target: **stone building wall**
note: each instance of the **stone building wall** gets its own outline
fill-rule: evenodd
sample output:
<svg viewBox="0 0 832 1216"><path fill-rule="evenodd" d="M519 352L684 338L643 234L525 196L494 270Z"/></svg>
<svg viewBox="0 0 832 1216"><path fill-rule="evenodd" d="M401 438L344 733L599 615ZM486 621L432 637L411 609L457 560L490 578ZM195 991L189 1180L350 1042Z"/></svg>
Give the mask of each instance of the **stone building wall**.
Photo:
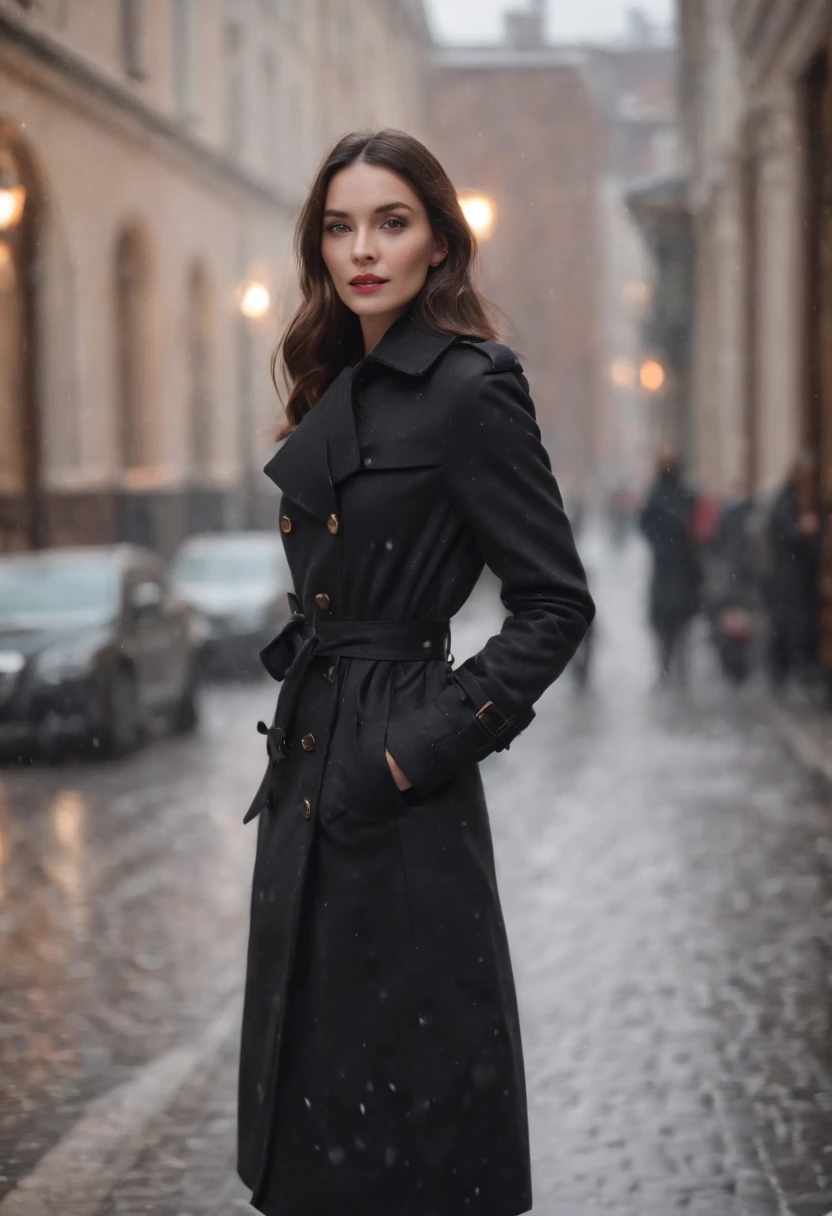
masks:
<svg viewBox="0 0 832 1216"><path fill-rule="evenodd" d="M429 38L418 0L305 0L302 5L276 0L41 0L31 6L0 0L0 164L25 179L27 206L17 230L0 234L0 319L19 364L0 377L0 449L0 547L135 537L167 552L187 530L269 518L258 506L260 474L278 411L268 372L269 351L295 294L289 247L294 219L318 162L337 136L356 126L400 125L424 136L427 130L426 78ZM240 292L254 279L268 287L272 306L263 318L249 321L240 316ZM369 53L380 70L359 71Z"/></svg>
<svg viewBox="0 0 832 1216"><path fill-rule="evenodd" d="M821 406L808 374L817 315L808 304L807 281L817 257L807 241L809 195L814 187L807 166L809 82L814 63L828 58L831 8L827 0L791 0L780 4L743 0L682 0L680 5L682 90L692 209L696 230L695 418L699 437L697 471L704 488L722 494L743 483L765 500L783 481L800 449L813 444L813 432L832 429L832 402ZM811 415L819 409L829 411L825 428Z"/></svg>

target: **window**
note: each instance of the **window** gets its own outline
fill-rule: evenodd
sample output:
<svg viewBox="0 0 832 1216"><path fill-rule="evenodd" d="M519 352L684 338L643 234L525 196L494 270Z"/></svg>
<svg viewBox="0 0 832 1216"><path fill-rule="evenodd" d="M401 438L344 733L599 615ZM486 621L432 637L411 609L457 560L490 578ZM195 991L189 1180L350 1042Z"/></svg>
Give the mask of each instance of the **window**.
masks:
<svg viewBox="0 0 832 1216"><path fill-rule="evenodd" d="M197 24L195 0L173 0L173 55L174 91L176 107L181 118L192 119L198 111L197 50Z"/></svg>
<svg viewBox="0 0 832 1216"><path fill-rule="evenodd" d="M230 21L225 27L224 46L225 74L225 137L227 150L235 155L240 153L244 137L244 87L241 26Z"/></svg>
<svg viewBox="0 0 832 1216"><path fill-rule="evenodd" d="M140 468L150 464L147 380L150 310L150 271L148 251L142 234L133 226L123 231L117 243L116 256L116 340L118 423L117 439L121 467L126 470Z"/></svg>
<svg viewBox="0 0 832 1216"><path fill-rule="evenodd" d="M197 262L190 269L187 286L187 355L189 367L189 399L187 404L189 425L190 467L192 476L198 479L207 472L213 449L211 387L211 331L210 294L207 273L203 262Z"/></svg>

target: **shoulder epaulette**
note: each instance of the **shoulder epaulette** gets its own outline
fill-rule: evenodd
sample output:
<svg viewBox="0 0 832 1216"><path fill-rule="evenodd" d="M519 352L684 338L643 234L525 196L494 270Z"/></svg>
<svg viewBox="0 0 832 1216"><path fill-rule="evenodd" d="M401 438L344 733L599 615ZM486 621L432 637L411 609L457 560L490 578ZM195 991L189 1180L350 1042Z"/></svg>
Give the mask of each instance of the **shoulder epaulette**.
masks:
<svg viewBox="0 0 832 1216"><path fill-rule="evenodd" d="M515 352L505 345L495 342L472 339L463 339L461 344L470 346L486 355L492 365L486 374L492 374L509 371L523 371L522 366Z"/></svg>

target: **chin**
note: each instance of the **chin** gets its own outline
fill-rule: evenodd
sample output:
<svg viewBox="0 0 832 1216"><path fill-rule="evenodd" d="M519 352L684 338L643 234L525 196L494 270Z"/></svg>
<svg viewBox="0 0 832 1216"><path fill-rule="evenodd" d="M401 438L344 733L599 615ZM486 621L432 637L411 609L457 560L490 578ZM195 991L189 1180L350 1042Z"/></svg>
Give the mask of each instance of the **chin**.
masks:
<svg viewBox="0 0 832 1216"><path fill-rule="evenodd" d="M405 307L409 301L393 302L372 297L359 297L352 300L349 306L353 312L360 316L381 316L398 311Z"/></svg>

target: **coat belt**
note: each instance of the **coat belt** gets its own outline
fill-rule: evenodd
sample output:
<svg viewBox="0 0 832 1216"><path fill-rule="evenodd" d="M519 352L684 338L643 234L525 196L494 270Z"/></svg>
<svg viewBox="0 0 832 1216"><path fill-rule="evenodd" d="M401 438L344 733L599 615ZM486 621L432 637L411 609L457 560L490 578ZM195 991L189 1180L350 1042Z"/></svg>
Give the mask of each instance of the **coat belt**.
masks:
<svg viewBox="0 0 832 1216"><path fill-rule="evenodd" d="M402 621L318 621L313 624L297 611L280 632L260 653L261 662L273 679L283 682L272 726L258 723L258 730L266 736L270 764L279 764L286 756L287 743L304 678L312 661L317 658L347 658L389 662L445 660L449 659L450 621Z"/></svg>

